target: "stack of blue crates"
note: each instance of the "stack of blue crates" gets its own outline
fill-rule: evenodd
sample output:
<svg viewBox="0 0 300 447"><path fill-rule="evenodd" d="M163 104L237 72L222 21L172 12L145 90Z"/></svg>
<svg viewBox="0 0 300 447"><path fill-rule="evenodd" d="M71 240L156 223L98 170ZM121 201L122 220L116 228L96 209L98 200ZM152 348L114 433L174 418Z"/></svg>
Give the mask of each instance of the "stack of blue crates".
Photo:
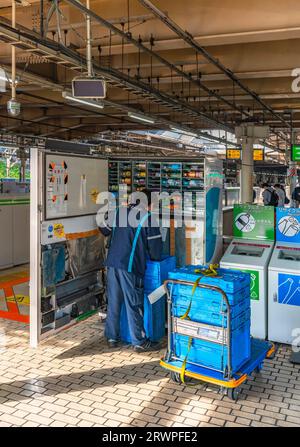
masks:
<svg viewBox="0 0 300 447"><path fill-rule="evenodd" d="M215 286L221 289L226 293L230 305L231 319L231 356L232 372L238 371L250 358L250 275L239 271L218 269L218 277L203 276L199 284ZM172 338L173 351L176 357L184 360L188 353L187 361L206 367L225 372L228 367L228 354L226 344L218 344L212 341L194 338L189 351L189 336L173 332ZM227 327L228 318L227 308L222 297L221 293L207 289L202 289L198 287L193 295L191 307L188 316L191 321L213 326L208 330L209 339L213 340L215 328ZM186 312L190 304L192 295L192 285L174 284L169 288L172 292L172 317L182 317ZM205 268L201 266L186 266L169 273L169 279L190 281L194 283L202 275L194 271Z"/></svg>
<svg viewBox="0 0 300 447"><path fill-rule="evenodd" d="M172 256L163 256L161 261L152 261L148 260L144 280L144 326L146 335L151 341L156 342L160 340L165 334L166 306L166 295L165 295L154 303L152 305L148 299L148 295L162 285L165 280L168 279L168 273L176 268L176 258ZM131 343L131 337L129 331L126 309L124 305L123 305L121 313L120 328L121 339L127 343Z"/></svg>

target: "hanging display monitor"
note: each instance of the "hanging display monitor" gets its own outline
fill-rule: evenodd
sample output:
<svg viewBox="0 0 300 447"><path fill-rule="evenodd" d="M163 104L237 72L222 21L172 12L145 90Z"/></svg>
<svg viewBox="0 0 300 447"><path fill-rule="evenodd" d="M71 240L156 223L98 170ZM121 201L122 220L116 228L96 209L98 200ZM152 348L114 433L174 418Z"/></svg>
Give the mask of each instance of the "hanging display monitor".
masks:
<svg viewBox="0 0 300 447"><path fill-rule="evenodd" d="M241 160L241 149L233 148L229 148L227 149L226 150L226 159L229 160Z"/></svg>
<svg viewBox="0 0 300 447"><path fill-rule="evenodd" d="M291 152L291 160L295 162L300 162L300 145L292 145Z"/></svg>
<svg viewBox="0 0 300 447"><path fill-rule="evenodd" d="M106 97L106 84L103 79L83 78L76 78L72 80L72 94L75 98L96 99L102 99Z"/></svg>

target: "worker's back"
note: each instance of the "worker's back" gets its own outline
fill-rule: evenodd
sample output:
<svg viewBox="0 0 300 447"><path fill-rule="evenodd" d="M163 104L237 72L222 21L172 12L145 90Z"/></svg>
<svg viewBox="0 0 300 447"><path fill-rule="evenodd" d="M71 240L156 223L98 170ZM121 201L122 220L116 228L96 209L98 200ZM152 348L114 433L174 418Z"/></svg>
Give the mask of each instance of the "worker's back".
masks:
<svg viewBox="0 0 300 447"><path fill-rule="evenodd" d="M148 211L142 209L138 212L134 211L138 225L131 224L130 213L134 207L128 207L128 208L117 211L114 224L111 233L111 237L106 264L108 267L112 267L130 272L143 279L145 273L147 256L154 260L161 260L162 240L159 225L151 225L151 219L153 224L154 219ZM126 222L122 222L125 216Z"/></svg>

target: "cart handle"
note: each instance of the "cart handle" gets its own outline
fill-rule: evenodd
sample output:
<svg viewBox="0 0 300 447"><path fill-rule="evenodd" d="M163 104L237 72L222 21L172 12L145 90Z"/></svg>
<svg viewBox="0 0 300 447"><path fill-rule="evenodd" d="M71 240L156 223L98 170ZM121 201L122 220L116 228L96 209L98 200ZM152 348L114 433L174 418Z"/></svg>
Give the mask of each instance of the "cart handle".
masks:
<svg viewBox="0 0 300 447"><path fill-rule="evenodd" d="M220 293L226 305L228 314L227 329L227 339L228 361L228 376L231 377L232 366L231 363L231 319L230 306L228 298L225 292L220 288L216 286L209 285L198 283L197 287L214 291ZM167 285L170 284L179 284L193 286L196 284L190 281L182 280L168 279L164 281L164 287L167 295L168 303L168 327L169 331L168 342L168 356L171 352L171 339L170 334L172 321L171 323L171 314L170 309L171 299Z"/></svg>

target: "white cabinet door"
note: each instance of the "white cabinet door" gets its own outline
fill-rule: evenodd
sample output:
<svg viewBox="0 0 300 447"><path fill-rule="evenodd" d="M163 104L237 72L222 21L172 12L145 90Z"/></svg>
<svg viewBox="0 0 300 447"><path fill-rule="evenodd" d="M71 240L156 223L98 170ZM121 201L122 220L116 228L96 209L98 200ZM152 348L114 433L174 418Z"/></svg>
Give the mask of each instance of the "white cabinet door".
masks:
<svg viewBox="0 0 300 447"><path fill-rule="evenodd" d="M6 205L8 206L1 206L0 209L0 268L3 268L7 266L11 266L13 263L13 247L12 243L13 225L13 211L12 206Z"/></svg>
<svg viewBox="0 0 300 447"><path fill-rule="evenodd" d="M30 205L16 205L12 207L13 209L13 264L16 265L24 264L29 262L30 252Z"/></svg>

